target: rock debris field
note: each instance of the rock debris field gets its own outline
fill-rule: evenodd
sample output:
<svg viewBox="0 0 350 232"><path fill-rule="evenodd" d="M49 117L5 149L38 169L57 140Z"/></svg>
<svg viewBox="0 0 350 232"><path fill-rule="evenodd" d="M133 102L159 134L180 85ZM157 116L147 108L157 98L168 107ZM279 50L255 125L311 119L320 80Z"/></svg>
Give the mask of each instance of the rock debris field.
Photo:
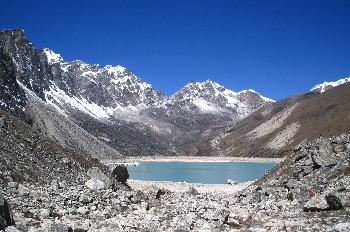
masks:
<svg viewBox="0 0 350 232"><path fill-rule="evenodd" d="M227 192L219 190L215 192L198 191L195 186L189 186L187 191L176 191L164 188L159 184L155 185L143 186L142 190L133 189L122 184L112 184L114 176L107 177L102 173L91 171L86 181L98 180L99 185L79 184L73 185L57 180L45 185L33 182L18 183L13 181L8 182L4 187L0 196L0 227L6 231L80 231L241 231L345 231L350 231L350 168L349 164L350 152L350 135L346 134L328 139L320 138L292 150L285 160L275 167L267 174L259 180L237 191Z"/></svg>

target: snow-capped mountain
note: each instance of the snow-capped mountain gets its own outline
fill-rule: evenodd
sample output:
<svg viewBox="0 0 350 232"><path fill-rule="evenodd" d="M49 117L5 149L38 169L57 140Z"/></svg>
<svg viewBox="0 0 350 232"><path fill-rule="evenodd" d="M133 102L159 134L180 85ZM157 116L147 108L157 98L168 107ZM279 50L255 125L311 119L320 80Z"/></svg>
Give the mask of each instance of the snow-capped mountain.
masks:
<svg viewBox="0 0 350 232"><path fill-rule="evenodd" d="M348 82L350 82L350 77L347 77L347 78L336 80L338 81L330 82L326 82L319 84L315 85L310 91L323 93L324 92L330 89L340 85L344 84Z"/></svg>
<svg viewBox="0 0 350 232"><path fill-rule="evenodd" d="M5 74L0 87L0 107L16 115L22 116L57 140L61 141L72 140L68 144L74 144L84 141L83 149L88 150L85 140L76 138L83 134L86 138L87 132L123 154L134 155L167 154L167 152L175 152L199 138L204 131L212 127L237 121L264 105L269 104L272 100L264 97L252 90L246 90L239 92L231 91L212 81L206 81L202 83L190 82L172 96L166 97L162 91L154 90L151 85L145 82L127 69L118 65L101 67L95 64L87 64L80 60L67 62L58 54L49 49L36 49L26 38L22 29L0 31L0 72ZM65 138L60 132L63 126L75 124L74 130L79 132ZM48 107L52 110L47 114Z"/></svg>
<svg viewBox="0 0 350 232"><path fill-rule="evenodd" d="M221 85L210 80L208 80L202 83L192 81L186 85L172 96L168 99L170 103L179 105L184 108L189 109L195 109L199 113L228 113L237 116L246 116L256 109L269 102L273 102L273 100L264 97L253 90L244 90L240 92L236 92L227 89Z"/></svg>
<svg viewBox="0 0 350 232"><path fill-rule="evenodd" d="M108 65L102 68L97 65L89 65L79 60L71 62L63 62L63 59L51 68L57 77L58 76L60 81L56 81L50 85L49 90L45 91L46 100L51 104L61 109L61 112L66 110L66 105L86 113L96 118L109 118L117 111L133 110L137 108L145 108L162 103L165 95L160 91L153 90L152 86L139 78L125 68L120 66L112 66ZM47 59L49 61L52 54L54 54L51 50Z"/></svg>
<svg viewBox="0 0 350 232"><path fill-rule="evenodd" d="M106 119L110 117L127 116L130 122L130 116L135 116L133 120L141 121L137 118L142 110L153 108L161 108L171 110L176 108L182 111L187 111L191 114L229 114L233 117L243 117L248 115L255 110L272 100L262 96L253 90L244 90L237 93L227 89L217 83L209 80L202 83L192 81L170 97L166 97L163 92L159 90L155 91L150 84L145 82L122 66L112 66L108 65L102 68L97 65L90 65L79 60L71 62L65 62L61 56L48 49L42 49L46 55L48 63L52 65L52 69L56 76L60 76L59 80L66 80L60 82L51 84L48 91L45 91L45 95L46 101L64 113L67 105L99 119Z"/></svg>

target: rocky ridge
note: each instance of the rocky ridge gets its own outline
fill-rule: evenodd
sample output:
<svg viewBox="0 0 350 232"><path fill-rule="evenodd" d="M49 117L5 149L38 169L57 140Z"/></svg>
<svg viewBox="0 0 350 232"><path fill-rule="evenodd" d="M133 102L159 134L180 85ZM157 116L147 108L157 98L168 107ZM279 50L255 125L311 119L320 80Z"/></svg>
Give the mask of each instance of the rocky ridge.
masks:
<svg viewBox="0 0 350 232"><path fill-rule="evenodd" d="M346 78L340 79L336 81L330 82L326 82L319 84L315 85L310 91L323 93L324 92L328 90L338 86L346 83L350 81L350 77L348 77Z"/></svg>

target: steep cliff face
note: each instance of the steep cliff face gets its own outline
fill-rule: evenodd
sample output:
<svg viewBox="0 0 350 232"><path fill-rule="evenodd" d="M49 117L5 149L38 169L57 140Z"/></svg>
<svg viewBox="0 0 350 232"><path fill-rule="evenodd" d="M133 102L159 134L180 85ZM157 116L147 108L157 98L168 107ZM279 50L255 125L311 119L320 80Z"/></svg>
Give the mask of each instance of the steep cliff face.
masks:
<svg viewBox="0 0 350 232"><path fill-rule="evenodd" d="M17 116L24 117L24 108L26 104L26 98L23 89L21 89L16 80L16 71L14 63L10 56L0 49L0 97L1 95L0 102L0 108L9 112Z"/></svg>

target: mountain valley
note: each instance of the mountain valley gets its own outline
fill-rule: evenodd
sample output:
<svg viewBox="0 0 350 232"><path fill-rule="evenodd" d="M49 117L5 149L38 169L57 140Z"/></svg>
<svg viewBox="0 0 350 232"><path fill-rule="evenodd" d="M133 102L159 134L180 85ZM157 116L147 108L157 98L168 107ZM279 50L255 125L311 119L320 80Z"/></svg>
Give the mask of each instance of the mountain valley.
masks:
<svg viewBox="0 0 350 232"><path fill-rule="evenodd" d="M257 232L280 231L350 231L350 78L318 84L302 93L275 101L251 89L234 92L211 80L201 82L191 81L171 96L167 96L160 90L156 90L126 68L119 66L88 64L80 60L67 61L49 49L36 49L26 37L23 28L0 31L0 231L47 231L51 232L116 231L248 231ZM141 162L145 158L171 157L175 160L179 156L194 159L202 156L251 159L278 158L283 160L259 179L251 182L222 184L217 186L178 183L184 191L174 191L151 184L141 189L133 188L127 169L123 164L130 157ZM105 164L114 160L114 166Z"/></svg>

